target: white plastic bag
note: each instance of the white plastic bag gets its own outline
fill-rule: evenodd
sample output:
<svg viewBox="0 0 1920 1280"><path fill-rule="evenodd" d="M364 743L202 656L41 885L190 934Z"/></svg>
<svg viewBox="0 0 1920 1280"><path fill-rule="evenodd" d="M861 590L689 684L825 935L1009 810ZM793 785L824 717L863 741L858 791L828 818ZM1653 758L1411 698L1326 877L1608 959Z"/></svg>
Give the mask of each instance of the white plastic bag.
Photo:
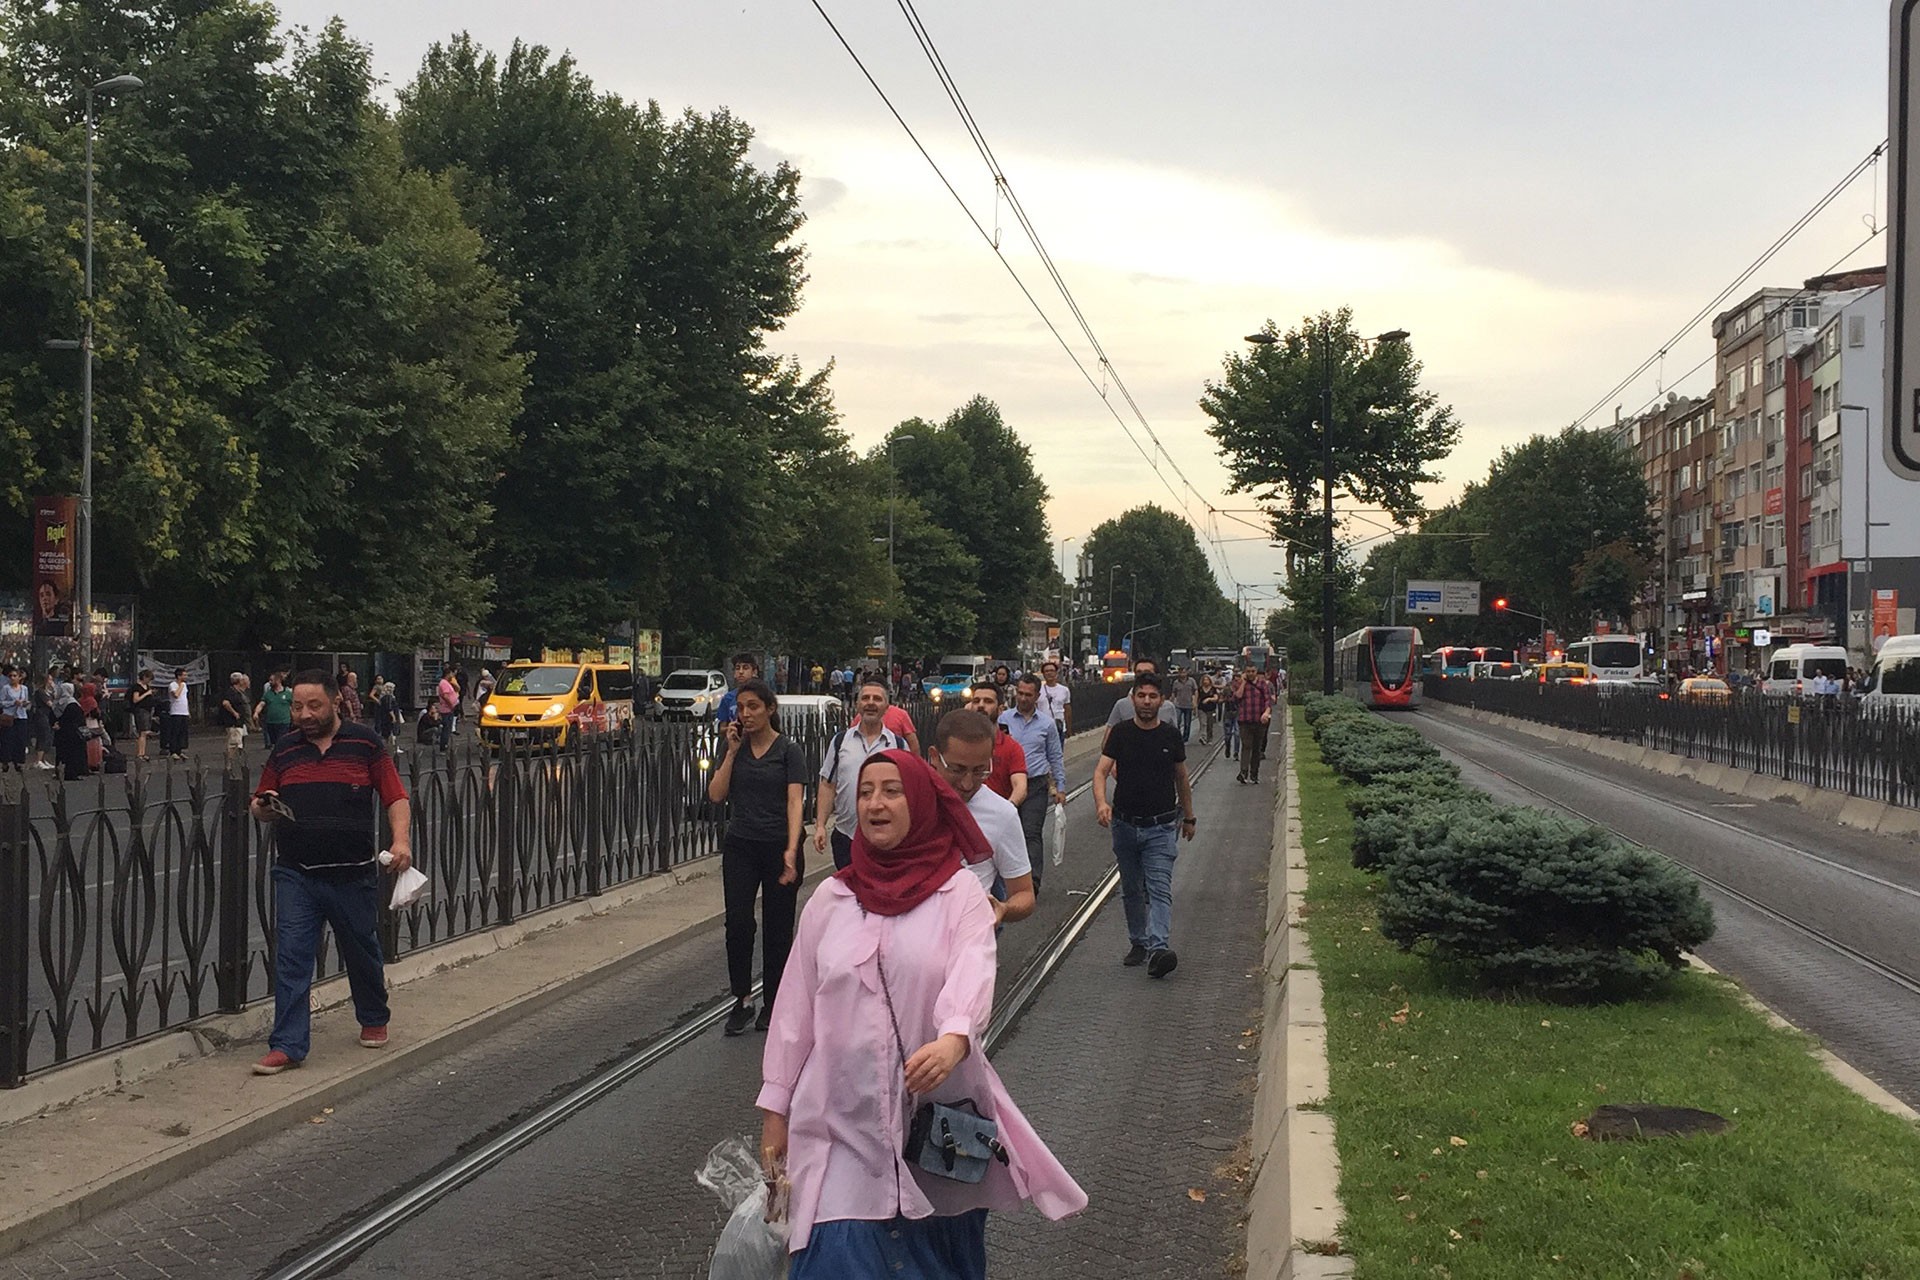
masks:
<svg viewBox="0 0 1920 1280"><path fill-rule="evenodd" d="M429 878L411 865L396 877L389 907L395 911L411 905L422 895L429 883ZM379 864L384 867L390 866L393 860L392 852L383 850L378 856Z"/></svg>
<svg viewBox="0 0 1920 1280"><path fill-rule="evenodd" d="M788 1222L767 1222L768 1186L754 1154L754 1143L749 1137L730 1138L715 1146L696 1175L697 1182L713 1191L732 1212L718 1239L708 1271L709 1280L780 1280L788 1274Z"/></svg>
<svg viewBox="0 0 1920 1280"><path fill-rule="evenodd" d="M1055 866L1061 865L1064 857L1066 824L1066 810L1064 805L1055 804L1050 806L1043 828L1043 855Z"/></svg>

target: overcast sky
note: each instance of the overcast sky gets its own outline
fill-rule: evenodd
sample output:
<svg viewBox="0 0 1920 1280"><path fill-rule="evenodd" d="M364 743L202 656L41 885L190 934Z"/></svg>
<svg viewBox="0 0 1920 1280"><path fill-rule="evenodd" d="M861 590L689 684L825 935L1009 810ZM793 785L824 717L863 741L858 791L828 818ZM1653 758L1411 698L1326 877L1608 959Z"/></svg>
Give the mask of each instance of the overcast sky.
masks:
<svg viewBox="0 0 1920 1280"><path fill-rule="evenodd" d="M1351 305L1362 333L1408 328L1431 387L1458 410L1465 434L1432 498L1442 502L1509 445L1582 415L1886 136L1887 0L1626 0L1578 6L1529 0L1229 3L1224 0L917 0L920 17L1119 375L1204 502L1183 493L1194 515L1249 507L1226 483L1195 401L1227 353L1269 316L1286 326L1324 308ZM287 21L312 27L338 13L392 88L411 79L428 44L461 28L502 51L516 38L571 51L599 87L674 110L730 108L756 128L761 156L791 160L804 174L809 282L800 314L771 344L813 368L833 359L835 401L860 448L906 416L942 417L977 392L991 397L1031 447L1050 492L1055 538L1077 536L1137 503L1174 503L806 0L280 0ZM993 184L891 0L821 1L983 224L997 221ZM1828 268L1884 218L1884 164L1796 238L1752 285L1793 285ZM1244 526L1218 516L1232 581L1271 593L1281 560ZM1064 332L1069 317L1003 209L1001 244ZM1703 325L1665 357L1663 387L1700 393L1712 367L1675 381L1712 349ZM1634 411L1657 393L1652 373L1610 400ZM1884 262L1884 237L1847 260L1850 266Z"/></svg>

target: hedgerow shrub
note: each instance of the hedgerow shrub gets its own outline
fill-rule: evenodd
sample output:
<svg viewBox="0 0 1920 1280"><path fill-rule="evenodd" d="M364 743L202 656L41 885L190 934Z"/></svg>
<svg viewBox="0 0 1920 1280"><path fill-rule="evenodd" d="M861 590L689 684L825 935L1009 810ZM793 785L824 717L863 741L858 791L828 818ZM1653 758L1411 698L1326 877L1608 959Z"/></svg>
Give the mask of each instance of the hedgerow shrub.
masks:
<svg viewBox="0 0 1920 1280"><path fill-rule="evenodd" d="M1310 727L1317 728L1321 720L1330 716L1335 717L1366 713L1366 709L1353 699L1340 695L1328 695L1310 691L1302 697L1303 714Z"/></svg>
<svg viewBox="0 0 1920 1280"><path fill-rule="evenodd" d="M1487 984L1572 999L1608 998L1642 991L1682 965L1682 953L1703 944L1714 932L1712 913L1693 879L1667 861L1619 842L1602 829L1531 809L1503 806L1482 811L1454 810L1436 839L1403 842L1384 863L1385 885L1378 904L1382 934L1404 949L1422 948L1437 961L1460 965Z"/></svg>
<svg viewBox="0 0 1920 1280"><path fill-rule="evenodd" d="M1371 784L1350 789L1345 797L1348 810L1356 820L1378 809L1403 809L1415 804L1472 797L1484 797L1485 793L1472 790L1462 785L1455 776L1436 770L1431 772L1411 772L1391 776Z"/></svg>
<svg viewBox="0 0 1920 1280"><path fill-rule="evenodd" d="M1354 820L1351 848L1352 865L1364 869L1382 868L1409 853L1444 841L1454 825L1468 813L1483 813L1492 806L1482 793L1464 792L1454 797L1425 798L1401 807L1376 809Z"/></svg>

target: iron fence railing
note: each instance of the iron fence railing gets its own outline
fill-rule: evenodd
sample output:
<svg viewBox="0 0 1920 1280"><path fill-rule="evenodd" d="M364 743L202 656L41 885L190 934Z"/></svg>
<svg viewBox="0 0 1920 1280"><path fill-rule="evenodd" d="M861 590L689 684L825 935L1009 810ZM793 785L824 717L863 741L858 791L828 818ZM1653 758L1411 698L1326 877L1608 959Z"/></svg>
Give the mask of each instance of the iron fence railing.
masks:
<svg viewBox="0 0 1920 1280"><path fill-rule="evenodd" d="M1532 682L1426 678L1425 694L1430 699L1494 712L1605 737L1898 806L1920 807L1920 715L1837 697L1790 698L1745 691L1719 701L1689 700L1645 688L1602 685L1544 685Z"/></svg>
<svg viewBox="0 0 1920 1280"><path fill-rule="evenodd" d="M221 772L162 762L124 774L68 783L0 774L0 1087L16 1087L34 1072L270 998L274 927L271 877L275 836L247 813L255 774L243 765ZM726 808L706 800L706 782L724 747L712 721L642 722L630 730L545 751L489 755L468 744L447 755L421 751L404 756L415 859L431 883L419 902L380 918L389 961L718 852ZM785 725L810 762L805 814L812 815L819 762L839 721L805 715ZM1088 682L1074 685L1075 730L1097 729L1127 687ZM923 744L930 744L938 711L924 701L909 708ZM324 935L316 977L344 971Z"/></svg>

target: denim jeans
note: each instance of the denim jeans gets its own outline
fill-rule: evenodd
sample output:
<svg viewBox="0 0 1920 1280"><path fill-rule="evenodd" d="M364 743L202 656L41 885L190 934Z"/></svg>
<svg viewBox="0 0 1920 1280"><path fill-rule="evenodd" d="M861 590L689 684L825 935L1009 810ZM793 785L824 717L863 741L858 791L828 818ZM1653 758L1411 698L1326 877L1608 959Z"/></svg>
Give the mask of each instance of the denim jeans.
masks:
<svg viewBox="0 0 1920 1280"><path fill-rule="evenodd" d="M1114 816L1111 828L1113 846L1120 877L1121 891L1130 943L1151 950L1168 949L1171 924L1172 881L1180 827L1177 821L1143 829Z"/></svg>
<svg viewBox="0 0 1920 1280"><path fill-rule="evenodd" d="M1224 748L1228 758L1234 758L1238 752L1238 725L1237 718L1231 713L1222 718L1222 731Z"/></svg>
<svg viewBox="0 0 1920 1280"><path fill-rule="evenodd" d="M1190 742L1194 716L1194 711L1190 708L1177 708L1177 714L1178 726L1183 742Z"/></svg>
<svg viewBox="0 0 1920 1280"><path fill-rule="evenodd" d="M385 1027L390 1017L377 924L382 882L374 867L336 879L286 866L275 866L271 872L275 894L274 982L275 1018L268 1045L298 1062L310 1049L310 993L322 927L331 924L336 947L346 967L357 1020L362 1027Z"/></svg>

